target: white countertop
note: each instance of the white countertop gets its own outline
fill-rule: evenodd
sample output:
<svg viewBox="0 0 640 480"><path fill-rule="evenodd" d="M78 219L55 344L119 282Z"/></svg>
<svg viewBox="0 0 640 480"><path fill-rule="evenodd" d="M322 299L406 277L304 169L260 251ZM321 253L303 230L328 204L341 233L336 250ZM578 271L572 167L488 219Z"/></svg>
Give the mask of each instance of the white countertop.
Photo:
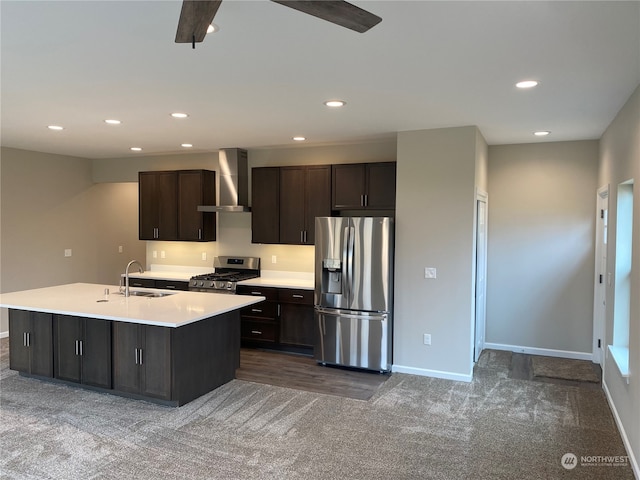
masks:
<svg viewBox="0 0 640 480"><path fill-rule="evenodd" d="M281 288L292 288L308 290L314 290L314 276L313 272L296 272L278 271L262 270L260 277L244 281L237 283L240 285L248 285Z"/></svg>
<svg viewBox="0 0 640 480"><path fill-rule="evenodd" d="M248 285L281 288L292 288L308 290L314 290L314 272L300 272L265 270L261 270L261 276L257 278L239 282L240 285ZM149 270L145 271L144 273L130 272L130 278L143 278L159 280L182 281L189 281L192 276L214 272L214 267L197 267L181 266L159 265L152 264Z"/></svg>
<svg viewBox="0 0 640 480"><path fill-rule="evenodd" d="M125 297L118 293L118 286L80 283L64 285L0 294L0 307L119 321L168 327L178 327L263 301L265 297L181 291L181 292L152 289L130 289L135 290L167 292L172 294L165 297L155 298L133 296ZM107 297L104 292L107 288L111 291Z"/></svg>

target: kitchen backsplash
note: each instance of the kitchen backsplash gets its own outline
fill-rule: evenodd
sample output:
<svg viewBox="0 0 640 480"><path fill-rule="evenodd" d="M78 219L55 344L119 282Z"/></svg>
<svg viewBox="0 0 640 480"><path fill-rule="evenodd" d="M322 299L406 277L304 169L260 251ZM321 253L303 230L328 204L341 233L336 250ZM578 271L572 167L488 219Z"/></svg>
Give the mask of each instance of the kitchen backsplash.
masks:
<svg viewBox="0 0 640 480"><path fill-rule="evenodd" d="M217 242L182 242L148 241L146 245L146 265L179 265L199 267L213 266L213 260L216 255L256 256L261 258L261 270L267 270L301 272L314 272L314 246L251 244L251 213L219 213L218 219Z"/></svg>

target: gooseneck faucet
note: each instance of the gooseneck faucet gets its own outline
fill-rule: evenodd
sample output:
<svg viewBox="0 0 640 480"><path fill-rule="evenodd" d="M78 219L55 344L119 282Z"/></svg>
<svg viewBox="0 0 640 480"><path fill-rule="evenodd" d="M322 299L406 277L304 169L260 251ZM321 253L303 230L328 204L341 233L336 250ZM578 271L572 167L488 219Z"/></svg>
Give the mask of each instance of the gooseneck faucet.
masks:
<svg viewBox="0 0 640 480"><path fill-rule="evenodd" d="M139 261L135 260L131 260L127 265L125 271L125 289L124 294L125 298L130 296L129 277L129 271L130 267L134 264L137 264L139 269L139 273L144 273L144 269Z"/></svg>

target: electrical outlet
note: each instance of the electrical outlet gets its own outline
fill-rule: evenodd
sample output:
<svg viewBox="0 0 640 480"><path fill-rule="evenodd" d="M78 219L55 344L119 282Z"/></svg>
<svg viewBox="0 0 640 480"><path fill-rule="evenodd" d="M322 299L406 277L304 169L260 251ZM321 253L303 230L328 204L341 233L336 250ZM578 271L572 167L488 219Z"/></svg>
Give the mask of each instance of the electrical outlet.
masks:
<svg viewBox="0 0 640 480"><path fill-rule="evenodd" d="M121 245L119 246L118 247L118 253L123 253L123 246Z"/></svg>
<svg viewBox="0 0 640 480"><path fill-rule="evenodd" d="M160 255L162 259L166 258L166 254L165 251L161 251L160 254Z"/></svg>
<svg viewBox="0 0 640 480"><path fill-rule="evenodd" d="M276 255L272 255L271 259L271 263L274 264L278 263L277 262L277 257Z"/></svg>
<svg viewBox="0 0 640 480"><path fill-rule="evenodd" d="M432 267L425 267L424 272L424 278L427 279L435 279L437 275L437 269Z"/></svg>
<svg viewBox="0 0 640 480"><path fill-rule="evenodd" d="M157 251L154 250L152 253L152 257L155 258L157 258Z"/></svg>
<svg viewBox="0 0 640 480"><path fill-rule="evenodd" d="M71 257L72 255L72 249L65 249L64 252L64 256L67 257Z"/></svg>
<svg viewBox="0 0 640 480"><path fill-rule="evenodd" d="M431 334L424 334L423 337L423 341L424 345L431 345Z"/></svg>
<svg viewBox="0 0 640 480"><path fill-rule="evenodd" d="M206 252L202 252L201 257L202 260L205 261L207 260L207 254Z"/></svg>

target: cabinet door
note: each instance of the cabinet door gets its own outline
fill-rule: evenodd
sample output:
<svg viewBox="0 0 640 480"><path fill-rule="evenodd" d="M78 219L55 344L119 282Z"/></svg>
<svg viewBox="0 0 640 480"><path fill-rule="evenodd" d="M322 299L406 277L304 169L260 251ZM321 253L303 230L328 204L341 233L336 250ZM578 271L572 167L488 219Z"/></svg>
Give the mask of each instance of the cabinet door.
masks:
<svg viewBox="0 0 640 480"><path fill-rule="evenodd" d="M52 314L37 312L30 312L31 320L31 333L29 347L31 351L31 358L30 356L31 366L30 373L34 375L49 377L53 377L53 318Z"/></svg>
<svg viewBox="0 0 640 480"><path fill-rule="evenodd" d="M200 170L192 171L178 171L178 187L179 201L178 206L179 216L178 234L179 240L190 241L214 241L216 237L216 214L212 212L197 212L197 205L214 205L216 201L215 194L215 172Z"/></svg>
<svg viewBox="0 0 640 480"><path fill-rule="evenodd" d="M80 345L82 338L82 318L63 315L56 315L54 318L54 342L55 346L54 351L54 377L60 379L75 382L81 382L81 368Z"/></svg>
<svg viewBox="0 0 640 480"><path fill-rule="evenodd" d="M27 344L26 335L30 329L30 312L11 309L9 311L9 338L10 348L9 352L10 362L10 369L22 372L29 373L30 367L30 353Z"/></svg>
<svg viewBox="0 0 640 480"><path fill-rule="evenodd" d="M139 361L141 366L141 378L140 393L146 396L170 400L171 398L171 381L172 377L171 352L171 329L166 327L152 326L141 326L142 337L142 350Z"/></svg>
<svg viewBox="0 0 640 480"><path fill-rule="evenodd" d="M315 245L315 217L331 216L331 168L328 164L324 166L312 166L306 168L305 183L305 195L304 206L305 210L304 235L305 244Z"/></svg>
<svg viewBox="0 0 640 480"><path fill-rule="evenodd" d="M367 188L366 207L372 209L395 209L396 187L396 162L384 162L382 163L373 163L367 165Z"/></svg>
<svg viewBox="0 0 640 480"><path fill-rule="evenodd" d="M138 367L139 331L140 326L136 324L121 322L113 322L113 388L120 391L132 393L139 393L140 385L139 375L140 371Z"/></svg>
<svg viewBox="0 0 640 480"><path fill-rule="evenodd" d="M283 244L304 244L305 215L304 207L305 197L305 167L280 167L280 230L279 241Z"/></svg>
<svg viewBox="0 0 640 480"><path fill-rule="evenodd" d="M315 343L314 328L314 311L312 306L297 304L289 304L281 303L280 322L280 343L288 344L298 346L313 347Z"/></svg>
<svg viewBox="0 0 640 480"><path fill-rule="evenodd" d="M252 208L251 218L252 234L252 243L256 243L275 244L279 243L280 215L279 178L279 168L275 167L252 168Z"/></svg>
<svg viewBox="0 0 640 480"><path fill-rule="evenodd" d="M87 318L83 320L83 333L81 349L82 367L82 383L109 389L112 387L112 343L111 326L112 322L107 320Z"/></svg>
<svg viewBox="0 0 640 480"><path fill-rule="evenodd" d="M158 178L155 172L139 172L139 240L154 240L156 237L156 231L159 214L159 208L158 204L155 200L157 190Z"/></svg>
<svg viewBox="0 0 640 480"><path fill-rule="evenodd" d="M336 210L345 209L360 209L363 205L363 197L366 188L365 179L365 164L345 164L341 165L332 165L332 208Z"/></svg>
<svg viewBox="0 0 640 480"><path fill-rule="evenodd" d="M139 172L139 239L144 240L177 240L178 230L177 195L178 191L177 180L177 171L161 171L157 172Z"/></svg>

